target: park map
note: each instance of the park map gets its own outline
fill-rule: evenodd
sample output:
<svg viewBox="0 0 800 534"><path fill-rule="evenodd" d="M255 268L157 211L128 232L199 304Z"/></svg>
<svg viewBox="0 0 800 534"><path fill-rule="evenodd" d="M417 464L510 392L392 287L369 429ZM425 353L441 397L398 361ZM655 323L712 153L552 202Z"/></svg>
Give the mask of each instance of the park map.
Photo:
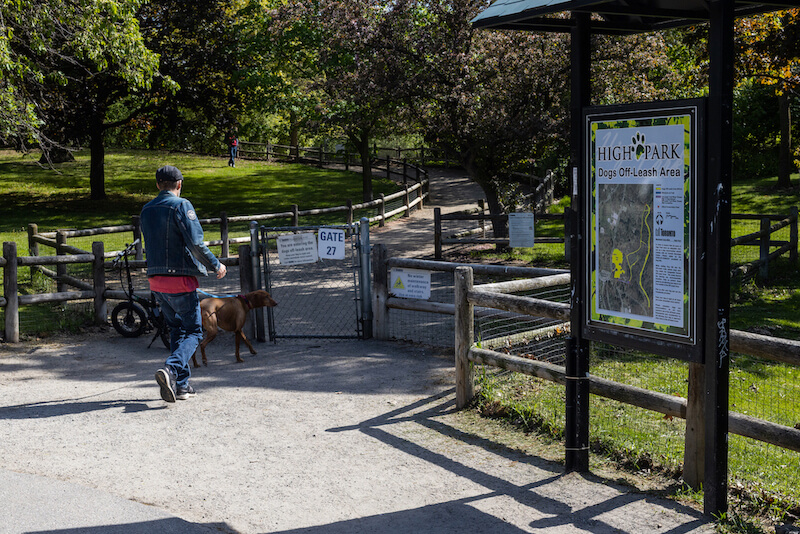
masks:
<svg viewBox="0 0 800 534"><path fill-rule="evenodd" d="M598 263L597 298L599 308L627 315L653 317L654 268L653 255L653 208L654 188L652 184L599 184L599 199L597 217L597 259Z"/></svg>

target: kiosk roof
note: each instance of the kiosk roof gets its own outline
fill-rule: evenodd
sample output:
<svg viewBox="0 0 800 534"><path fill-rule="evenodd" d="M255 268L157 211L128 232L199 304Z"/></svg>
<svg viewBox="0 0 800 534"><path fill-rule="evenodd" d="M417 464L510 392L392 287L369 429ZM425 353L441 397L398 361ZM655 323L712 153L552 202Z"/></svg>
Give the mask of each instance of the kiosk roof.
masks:
<svg viewBox="0 0 800 534"><path fill-rule="evenodd" d="M549 15L566 12L582 12L600 15L592 18L591 29L593 33L621 34L646 32L704 23L709 20L709 2L704 0L497 0L471 21L476 28L508 29L528 31L569 32L574 21L566 18L556 18ZM795 7L800 7L800 0L770 0L766 2L734 0L736 16L745 16Z"/></svg>

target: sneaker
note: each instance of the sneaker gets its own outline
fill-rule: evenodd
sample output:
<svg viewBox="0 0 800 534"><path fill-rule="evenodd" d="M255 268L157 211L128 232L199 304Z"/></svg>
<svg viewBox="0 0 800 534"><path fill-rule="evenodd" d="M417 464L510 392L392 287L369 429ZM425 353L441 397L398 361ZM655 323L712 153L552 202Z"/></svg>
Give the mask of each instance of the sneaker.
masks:
<svg viewBox="0 0 800 534"><path fill-rule="evenodd" d="M162 399L167 402L172 403L176 402L176 381L172 372L168 369L164 368L165 369L159 369L155 374L155 378L160 387L160 394Z"/></svg>
<svg viewBox="0 0 800 534"><path fill-rule="evenodd" d="M194 389L191 385L187 383L187 385L182 387L178 387L176 394L176 398L179 400L185 400L196 395L196 391Z"/></svg>

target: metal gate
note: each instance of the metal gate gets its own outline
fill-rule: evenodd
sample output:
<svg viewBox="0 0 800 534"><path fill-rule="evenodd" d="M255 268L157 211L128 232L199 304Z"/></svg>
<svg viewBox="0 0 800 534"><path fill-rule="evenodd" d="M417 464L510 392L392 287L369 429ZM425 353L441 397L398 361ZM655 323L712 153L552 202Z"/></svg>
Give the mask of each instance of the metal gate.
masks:
<svg viewBox="0 0 800 534"><path fill-rule="evenodd" d="M263 286L279 304L275 308L267 308L266 320L270 342L280 338L353 338L362 339L371 337L371 324L372 318L370 288L369 227L368 220L362 219L361 223L340 226L274 227L259 227L259 248L263 270ZM314 244L318 243L320 230L334 230L343 231L345 236L344 259L331 259L319 258L312 263L281 263L277 243L279 236L303 234L314 234ZM257 280L258 287L262 287L262 280Z"/></svg>

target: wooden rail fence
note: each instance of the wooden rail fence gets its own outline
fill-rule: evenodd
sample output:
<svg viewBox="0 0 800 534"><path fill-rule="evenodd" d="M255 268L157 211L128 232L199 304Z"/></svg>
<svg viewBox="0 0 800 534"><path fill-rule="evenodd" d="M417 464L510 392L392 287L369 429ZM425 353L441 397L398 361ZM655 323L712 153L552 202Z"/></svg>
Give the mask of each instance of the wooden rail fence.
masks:
<svg viewBox="0 0 800 534"><path fill-rule="evenodd" d="M798 207L791 207L789 215L761 214L732 214L733 220L759 220L761 227L759 231L731 239L731 249L737 246L759 246L759 259L737 267L731 271L731 276L745 278L758 274L763 280L768 277L769 262L787 253L791 262L798 262ZM504 221L508 220L508 214L492 215L486 213L482 205L476 212L461 212L442 214L439 208L434 209L434 237L435 259L442 260L443 245L466 244L484 244L509 245L509 238L486 238L486 221L497 220ZM445 237L442 230L442 221L479 221L480 227ZM537 237L534 243L565 243L565 253L570 249L563 237ZM554 220L563 219L567 222L565 215L536 214L536 220ZM789 240L777 240L772 237L777 231L789 227ZM478 233L482 237L472 237ZM770 253L773 247L778 248Z"/></svg>
<svg viewBox="0 0 800 534"><path fill-rule="evenodd" d="M313 164L321 166L335 164L343 165L347 170L352 166L362 166L361 160L359 155L344 148L331 150L321 147L305 147L267 143L240 141L239 148L239 156L248 159L265 159L271 161L286 161ZM440 165L448 167L457 165L454 155L445 150L427 147L407 148L399 148L379 147L375 146L372 150L371 164L373 168L385 164L390 173L392 167L407 166L424 167L430 165Z"/></svg>
<svg viewBox="0 0 800 534"><path fill-rule="evenodd" d="M570 285L570 274L561 270L464 264L388 257L383 245L376 245L373 252L375 338L387 340L390 309L399 309L455 316L455 355L457 407L464 408L474 395L472 363L496 367L539 377L562 385L566 384L566 369L562 366L497 352L492 347L505 345L508 339L482 341L480 348L476 345L474 335L474 317L488 310L499 310L511 313L552 319L559 322L549 329L561 335L569 334L570 305L511 294L520 291ZM455 277L455 302L451 304L392 297L389 286L389 270L394 267L453 272ZM596 377L590 376L590 393L670 416L686 419L693 408L685 398L668 395ZM800 342L734 330L730 330L731 351L800 367ZM800 452L800 430L735 412L729 412L729 432L790 450ZM526 279L473 286L473 274L487 274L497 276L526 276Z"/></svg>

